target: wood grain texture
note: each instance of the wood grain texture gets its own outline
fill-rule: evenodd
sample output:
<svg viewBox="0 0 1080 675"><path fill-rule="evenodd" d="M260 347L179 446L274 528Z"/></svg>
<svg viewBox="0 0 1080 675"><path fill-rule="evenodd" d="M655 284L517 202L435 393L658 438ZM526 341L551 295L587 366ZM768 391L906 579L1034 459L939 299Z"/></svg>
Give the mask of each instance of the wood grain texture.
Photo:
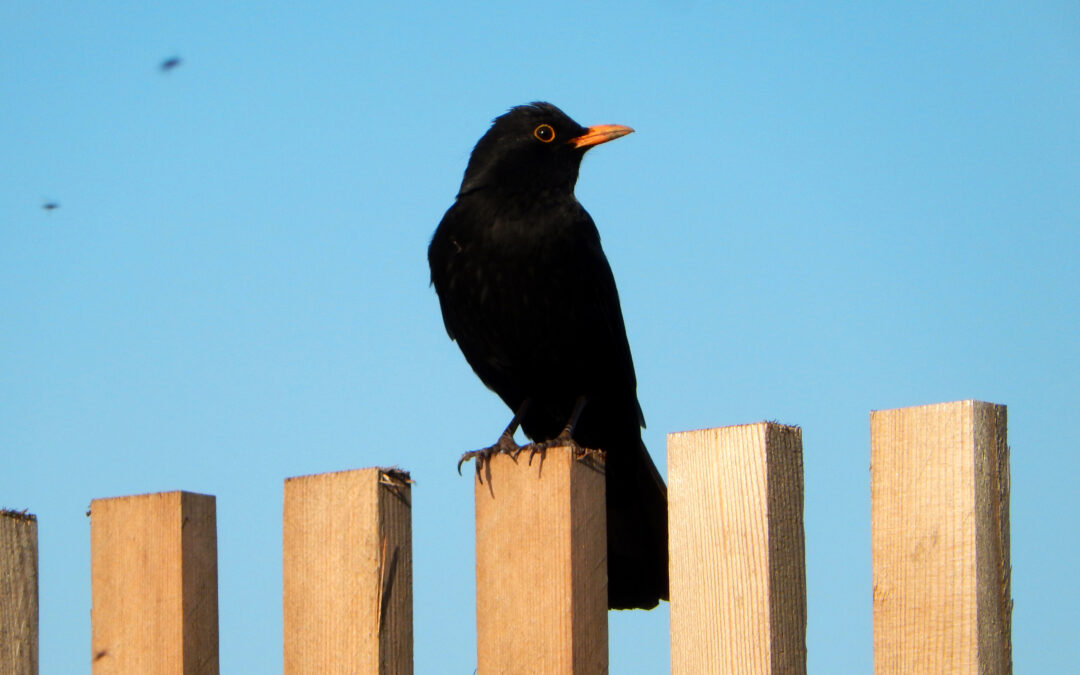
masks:
<svg viewBox="0 0 1080 675"><path fill-rule="evenodd" d="M179 491L95 500L91 503L92 670L95 675L136 673L155 674L211 675L218 673L218 626L216 514L214 497Z"/></svg>
<svg viewBox="0 0 1080 675"><path fill-rule="evenodd" d="M1009 553L1009 486L1006 407L969 400L871 413L871 465L875 671L878 675L897 673L1011 673L1011 609Z"/></svg>
<svg viewBox="0 0 1080 675"><path fill-rule="evenodd" d="M701 673L806 673L806 603L801 429L765 422L754 424L669 434L668 439L671 597L672 673L694 675Z"/></svg>
<svg viewBox="0 0 1080 675"><path fill-rule="evenodd" d="M370 468L286 479L284 489L283 546L284 672L288 675L338 673L412 674L413 670L411 488L407 473L389 470Z"/></svg>
<svg viewBox="0 0 1080 675"><path fill-rule="evenodd" d="M38 671L38 569L37 524L35 516L23 512L0 510L0 675L36 675Z"/></svg>
<svg viewBox="0 0 1080 675"><path fill-rule="evenodd" d="M602 464L596 456L579 461L568 448L549 449L542 463L538 455L530 465L524 453L516 463L507 455L496 455L488 464L483 483L475 482L478 667L479 675L522 673L539 674L595 674L608 672L608 657L605 483Z"/></svg>

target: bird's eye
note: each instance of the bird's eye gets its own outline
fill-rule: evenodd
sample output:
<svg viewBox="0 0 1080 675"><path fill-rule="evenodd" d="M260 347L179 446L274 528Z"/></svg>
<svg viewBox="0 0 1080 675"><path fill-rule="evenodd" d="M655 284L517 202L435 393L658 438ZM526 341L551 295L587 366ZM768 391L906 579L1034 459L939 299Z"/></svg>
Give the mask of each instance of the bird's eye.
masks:
<svg viewBox="0 0 1080 675"><path fill-rule="evenodd" d="M549 143L555 139L555 132L551 125L547 124L541 124L534 129L534 137L545 143Z"/></svg>

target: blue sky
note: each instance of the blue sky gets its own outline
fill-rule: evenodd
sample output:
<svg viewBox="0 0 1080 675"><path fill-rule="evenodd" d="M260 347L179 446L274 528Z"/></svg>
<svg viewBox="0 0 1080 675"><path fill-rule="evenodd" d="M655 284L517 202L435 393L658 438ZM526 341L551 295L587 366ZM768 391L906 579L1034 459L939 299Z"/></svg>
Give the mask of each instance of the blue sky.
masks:
<svg viewBox="0 0 1080 675"><path fill-rule="evenodd" d="M492 442L510 415L478 381L444 332L426 266L426 243L458 186L468 153L493 118L514 104L550 99L582 124L627 123L638 132L588 154L577 193L598 224L620 291L648 427L644 439L663 468L666 432L771 419L804 428L809 671L864 674L872 669L868 410L973 398L1009 405L1015 658L1017 672L1065 672L1080 659L1080 583L1077 579L1080 446L1072 435L1080 402L1080 10L1068 2L827 3L449 3L402 5L355 3L123 3L3 3L0 12L0 504L39 515L42 673L86 672L89 652L88 502L94 498L180 488L217 495L222 672L280 671L281 481L287 476L394 463L413 471L416 672L471 672L475 666L472 484L453 470L460 452ZM656 611L611 614L611 672L667 670L667 605ZM184 62L166 75L156 66L174 54Z"/></svg>

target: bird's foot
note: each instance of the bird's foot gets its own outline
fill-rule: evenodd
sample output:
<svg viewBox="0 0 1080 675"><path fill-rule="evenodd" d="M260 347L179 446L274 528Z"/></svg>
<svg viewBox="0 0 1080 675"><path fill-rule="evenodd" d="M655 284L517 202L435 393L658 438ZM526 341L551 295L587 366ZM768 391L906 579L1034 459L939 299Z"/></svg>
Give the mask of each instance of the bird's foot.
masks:
<svg viewBox="0 0 1080 675"><path fill-rule="evenodd" d="M513 435L504 432L499 438L495 444L482 449L466 452L460 458L457 467L460 476L463 462L474 460L477 478L483 483L482 471L493 456L500 454L507 454L515 461L524 448L518 445L513 439Z"/></svg>
<svg viewBox="0 0 1080 675"><path fill-rule="evenodd" d="M595 455L603 455L600 451L582 446L574 439L569 431L565 430L556 437L545 441L531 443L519 450L529 450L529 463L530 467L534 457L539 454L541 467L548 449L558 447L566 447L572 452L575 459L582 460Z"/></svg>

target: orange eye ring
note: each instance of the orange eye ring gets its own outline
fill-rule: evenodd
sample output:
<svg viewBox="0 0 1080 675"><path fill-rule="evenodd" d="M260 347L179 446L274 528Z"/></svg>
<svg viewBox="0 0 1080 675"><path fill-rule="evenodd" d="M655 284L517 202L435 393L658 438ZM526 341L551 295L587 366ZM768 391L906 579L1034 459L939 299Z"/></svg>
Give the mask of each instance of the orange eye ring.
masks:
<svg viewBox="0 0 1080 675"><path fill-rule="evenodd" d="M555 132L552 126L546 123L540 125L535 128L533 133L534 137L544 143L551 143L555 138Z"/></svg>

